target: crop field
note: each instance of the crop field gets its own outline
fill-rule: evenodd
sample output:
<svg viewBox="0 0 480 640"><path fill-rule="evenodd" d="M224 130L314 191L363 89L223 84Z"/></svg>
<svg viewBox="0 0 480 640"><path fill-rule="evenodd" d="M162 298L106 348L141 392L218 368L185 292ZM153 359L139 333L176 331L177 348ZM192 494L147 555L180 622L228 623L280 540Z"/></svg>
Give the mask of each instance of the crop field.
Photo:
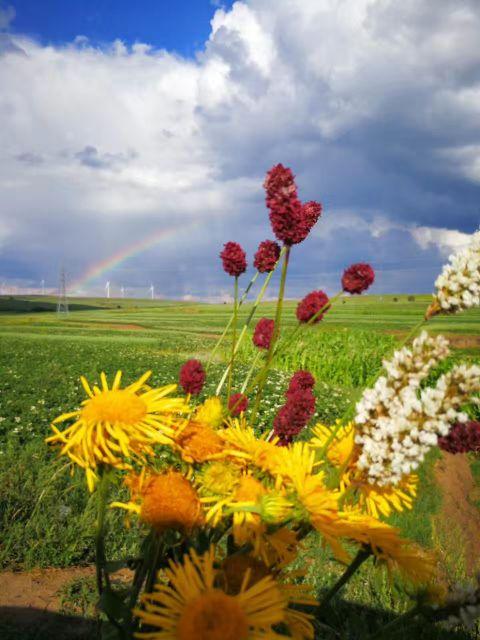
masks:
<svg viewBox="0 0 480 640"><path fill-rule="evenodd" d="M129 382L151 369L154 386L177 381L180 367L187 358L196 357L206 363L231 314L231 306L163 301L83 298L70 300L70 313L62 318L55 313L55 299L46 297L19 298L0 296L0 569L28 571L34 567L74 567L91 565L95 514L94 503L85 490L83 475L75 474L73 484L64 464L42 441L50 432L50 422L58 415L78 407L84 395L79 379L82 374L95 383L103 370L109 378L120 368ZM316 377L316 420L330 424L348 413L360 390L376 378L383 358L391 353L423 315L431 296L390 295L343 298L317 326L303 328L281 353L268 380L268 400L261 410L259 428L268 430L283 398L291 372L304 367ZM442 512L442 494L436 482L437 453L428 460L421 473L421 488L414 512L393 516L393 520L410 538L439 551L448 570L463 578L472 561L457 544L460 534L454 522L446 526L447 514ZM332 624L342 626L347 637L366 637L373 616L388 621L394 609L401 612L408 604L408 596L400 590L393 601L387 577L365 565L331 609ZM459 358L480 363L480 309L449 318L444 317L428 322L429 331L447 334L454 348L449 363ZM339 570L332 564L325 575L324 551L310 538L303 551L309 560L309 577L319 591L331 582L331 576ZM113 525L122 521L122 513L109 512L110 530L123 531L122 536L108 539L114 557L135 553L135 532ZM208 368L207 383L201 397L213 394L228 357L227 346L220 348ZM233 388L238 389L254 357L250 330L241 348ZM466 632L445 632L426 626L408 635L412 638L474 638ZM282 339L286 342L296 323L294 301L286 301ZM274 303L263 303L255 317L274 317ZM71 589L82 601L79 606L88 610L88 588ZM478 462L471 460L475 484L479 481ZM240 318L245 318L251 307L249 302L241 308ZM472 504L478 504L478 487L472 487ZM125 497L124 487L116 486L117 497ZM324 638L336 638L326 629Z"/></svg>

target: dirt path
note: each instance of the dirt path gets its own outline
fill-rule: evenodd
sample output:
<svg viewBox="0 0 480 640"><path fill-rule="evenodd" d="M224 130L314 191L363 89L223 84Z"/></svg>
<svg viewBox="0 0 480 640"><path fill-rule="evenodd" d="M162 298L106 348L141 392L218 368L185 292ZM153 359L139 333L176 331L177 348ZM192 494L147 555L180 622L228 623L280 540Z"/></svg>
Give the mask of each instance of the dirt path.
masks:
<svg viewBox="0 0 480 640"><path fill-rule="evenodd" d="M445 332L442 332L442 335L449 340L450 344L455 348L460 349L480 349L480 335L476 334L457 334ZM395 329L384 330L384 333L401 337L405 337L408 332L403 330Z"/></svg>
<svg viewBox="0 0 480 640"><path fill-rule="evenodd" d="M30 607L46 611L58 611L60 607L59 591L62 587L76 578L96 575L93 567L80 568L75 567L66 569L38 569L26 572L1 572L0 577L2 588L0 592L0 607Z"/></svg>
<svg viewBox="0 0 480 640"><path fill-rule="evenodd" d="M96 622L78 616L64 615L60 613L60 602L59 591L62 587L76 578L93 576L95 572L93 567L81 568L35 570L28 572L0 572L0 637L5 640L75 640L92 640L96 635Z"/></svg>
<svg viewBox="0 0 480 640"><path fill-rule="evenodd" d="M436 464L436 477L438 484L442 491L443 499L442 509L437 519L437 524L442 534L450 543L450 552L462 562L461 556L463 552L467 573L472 576L480 566L480 510L471 502L478 499L478 489L475 485L466 455L444 453L442 459Z"/></svg>

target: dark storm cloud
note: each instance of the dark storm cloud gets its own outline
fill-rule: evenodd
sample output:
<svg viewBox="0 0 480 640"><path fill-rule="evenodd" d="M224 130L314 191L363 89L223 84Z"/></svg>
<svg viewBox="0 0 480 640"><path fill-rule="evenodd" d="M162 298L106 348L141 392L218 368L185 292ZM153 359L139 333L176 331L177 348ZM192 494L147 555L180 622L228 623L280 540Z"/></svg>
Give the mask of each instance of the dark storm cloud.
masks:
<svg viewBox="0 0 480 640"><path fill-rule="evenodd" d="M96 147L91 145L87 145L80 151L75 153L74 156L82 165L96 169L111 169L121 165L126 164L139 156L136 152L131 150L126 153L100 153Z"/></svg>
<svg viewBox="0 0 480 640"><path fill-rule="evenodd" d="M347 0L343 2L250 0L216 12L209 40L195 62L139 44L127 49L119 40L103 50L92 48L86 39L63 48L45 47L20 36L14 42L28 53L28 58L6 54L0 60L0 113L5 126L0 157L0 175L5 221L0 218L0 273L46 271L55 279L59 263L67 256L72 277L77 277L91 265L166 228L178 227L178 231L142 253L129 258L104 275L115 284L143 290L153 282L157 291L175 298L188 295L224 298L232 284L221 270L218 257L223 242L234 239L245 245L250 260L259 241L272 237L261 186L266 169L278 162L291 166L296 174L301 198L322 200L325 212L311 237L294 251L288 296L303 295L310 287L336 291L342 270L350 262L369 260L378 272L375 291L428 291L447 253L461 245L480 222L480 6L476 0ZM21 172L11 158L37 169ZM104 287L100 280L88 286Z"/></svg>

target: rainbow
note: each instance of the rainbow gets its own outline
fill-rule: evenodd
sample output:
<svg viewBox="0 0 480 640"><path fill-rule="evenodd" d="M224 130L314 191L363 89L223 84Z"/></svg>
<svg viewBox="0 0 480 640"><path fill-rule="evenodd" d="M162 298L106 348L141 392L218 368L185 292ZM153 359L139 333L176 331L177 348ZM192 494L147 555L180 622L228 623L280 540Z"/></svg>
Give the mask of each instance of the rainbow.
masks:
<svg viewBox="0 0 480 640"><path fill-rule="evenodd" d="M110 271L126 260L158 244L194 227L204 224L204 219L198 219L192 221L182 222L182 224L161 229L134 243L124 247L112 255L94 264L90 265L86 271L79 277L69 284L69 288L70 292L77 292L83 289L87 284L101 276L106 272Z"/></svg>

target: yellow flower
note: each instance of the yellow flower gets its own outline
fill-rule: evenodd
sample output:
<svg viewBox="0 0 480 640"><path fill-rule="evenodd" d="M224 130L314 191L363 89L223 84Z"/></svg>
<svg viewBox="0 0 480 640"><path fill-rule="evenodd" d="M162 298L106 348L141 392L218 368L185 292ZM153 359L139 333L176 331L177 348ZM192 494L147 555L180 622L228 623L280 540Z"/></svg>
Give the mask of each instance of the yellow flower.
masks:
<svg viewBox="0 0 480 640"><path fill-rule="evenodd" d="M156 584L153 593L143 594L140 600L144 608L134 611L142 622L153 628L150 632L138 633L136 637L154 640L261 640L278 640L279 634L273 630L273 626L286 622L289 600L271 575L265 575L249 587L250 571L246 572L238 593L233 595L221 588L221 571L214 568L215 559L213 547L201 557L192 550L189 555L184 556L183 564L170 563L170 568L164 572L168 584ZM312 634L304 634L303 638L307 640L314 638Z"/></svg>
<svg viewBox="0 0 480 640"><path fill-rule="evenodd" d="M369 484L363 473L353 473L347 473L342 477L342 481L345 486L358 491L358 506L367 513L375 518L379 518L381 514L386 517L390 516L393 510L401 512L405 509L412 509L414 499L417 492L418 476L411 474L402 478L401 482L397 485L383 486Z"/></svg>
<svg viewBox="0 0 480 640"><path fill-rule="evenodd" d="M203 509L197 493L193 486L181 473L171 470L163 474L149 473L142 472L139 476L135 475L130 476L126 482L131 491L131 501L127 503L114 502L110 506L122 508L137 514L141 520L159 532L172 529L188 532L204 523Z"/></svg>
<svg viewBox="0 0 480 640"><path fill-rule="evenodd" d="M298 540L296 532L286 527L281 527L270 533L265 533L263 537L261 548L261 556L268 567L281 568L291 563L296 557L301 546L301 544Z"/></svg>
<svg viewBox="0 0 480 640"><path fill-rule="evenodd" d="M236 595L241 591L242 585L247 587L255 584L270 574L269 568L263 561L258 559L247 553L238 553L228 556L224 559L221 565L223 587L227 594Z"/></svg>
<svg viewBox="0 0 480 640"><path fill-rule="evenodd" d="M277 524L286 522L289 518L293 505L291 501L279 494L270 492L260 498L259 502L260 514L263 521L272 524L277 523Z"/></svg>
<svg viewBox="0 0 480 640"><path fill-rule="evenodd" d="M191 463L195 462L200 463L207 461L226 457L226 453L223 441L215 430L207 424L193 421L188 421L178 430L174 437L175 442L183 459L187 462Z"/></svg>
<svg viewBox="0 0 480 640"><path fill-rule="evenodd" d="M344 527L350 530L348 537L365 545L369 545L377 559L386 566L389 572L398 570L406 577L416 584L427 584L433 581L437 572L437 562L433 554L423 549L416 544L400 537L398 529L359 512L342 512L341 515L344 520Z"/></svg>
<svg viewBox="0 0 480 640"><path fill-rule="evenodd" d="M204 403L198 407L195 413L194 421L207 425L215 429L219 428L223 422L223 416L224 412L221 400L219 397L213 397L206 399Z"/></svg>
<svg viewBox="0 0 480 640"><path fill-rule="evenodd" d="M201 495L207 495L221 497L228 495L232 492L240 480L241 472L239 467L227 461L219 460L204 464L200 470L196 475L196 482L200 489Z"/></svg>
<svg viewBox="0 0 480 640"><path fill-rule="evenodd" d="M319 450L326 450L326 457L334 466L341 467L347 464L352 458L355 444L354 440L355 434L354 428L352 423L342 427L339 421L335 427L329 427L319 423L312 430L312 437L309 443L312 448Z"/></svg>
<svg viewBox="0 0 480 640"><path fill-rule="evenodd" d="M285 478L296 488L303 486L313 472L315 464L315 453L310 447L308 443L302 442L297 442L285 447L279 447L280 454L276 468L276 472L280 477ZM320 475L316 475L320 478Z"/></svg>
<svg viewBox="0 0 480 640"><path fill-rule="evenodd" d="M255 434L253 429L240 420L229 420L229 425L226 429L219 431L219 435L229 447L231 455L235 455L238 459L242 458L262 470L274 474L278 468L278 464L282 457L281 447L276 446L277 439L267 442L265 436L258 438Z"/></svg>
<svg viewBox="0 0 480 640"><path fill-rule="evenodd" d="M169 385L153 390L144 385L152 372L147 372L133 384L121 389L121 371L118 371L110 389L104 372L101 376L101 388L94 386L92 390L86 379L81 376L81 382L88 396L83 402L80 410L61 415L52 422L52 429L56 433L45 440L49 443L61 445L60 454L65 454L75 463L85 470L89 490L92 491L98 478L96 471L99 465L105 465L121 469L131 469L130 459L145 463L145 457L153 455L153 444L170 444L174 431L173 427L180 413L187 411L187 406L182 398L166 397L176 389L176 385ZM72 419L76 421L62 432L55 425Z"/></svg>
<svg viewBox="0 0 480 640"><path fill-rule="evenodd" d="M322 474L308 475L300 481L296 480L295 487L300 502L306 512L306 517L314 528L322 534L325 540L330 546L336 558L340 561L345 562L349 562L349 556L338 539L345 536L346 532L338 512L338 502L339 494L325 487Z"/></svg>

